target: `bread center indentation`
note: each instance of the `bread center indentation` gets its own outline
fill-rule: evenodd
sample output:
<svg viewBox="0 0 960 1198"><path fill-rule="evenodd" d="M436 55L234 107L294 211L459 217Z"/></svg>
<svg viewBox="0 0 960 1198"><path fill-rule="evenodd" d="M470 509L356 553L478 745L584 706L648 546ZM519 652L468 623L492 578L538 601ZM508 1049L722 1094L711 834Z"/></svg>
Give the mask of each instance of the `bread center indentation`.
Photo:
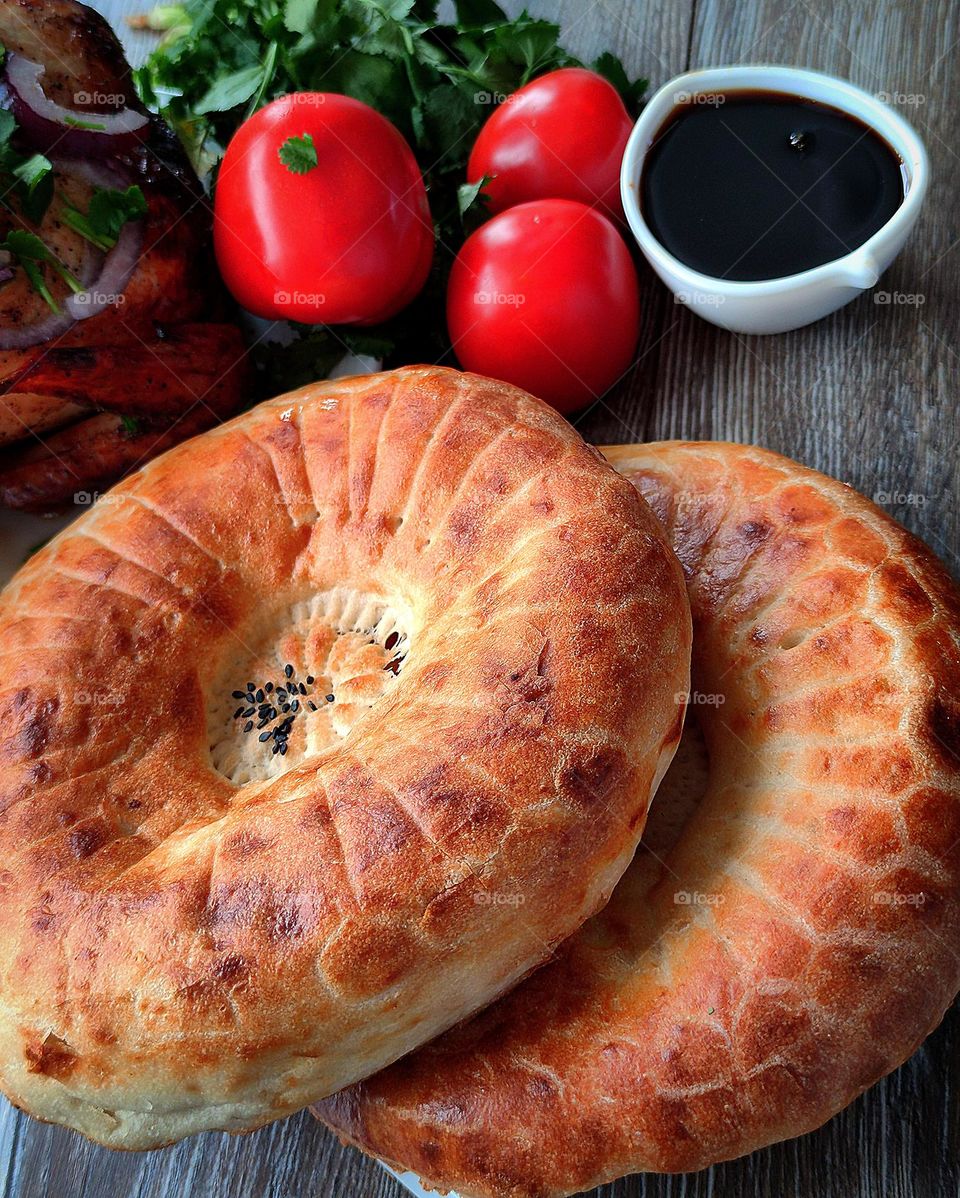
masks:
<svg viewBox="0 0 960 1198"><path fill-rule="evenodd" d="M344 738L397 683L410 648L410 620L389 599L346 587L337 587L284 606L246 630L232 642L235 652L222 664L208 692L207 724L211 757L215 769L236 785L272 779Z"/></svg>

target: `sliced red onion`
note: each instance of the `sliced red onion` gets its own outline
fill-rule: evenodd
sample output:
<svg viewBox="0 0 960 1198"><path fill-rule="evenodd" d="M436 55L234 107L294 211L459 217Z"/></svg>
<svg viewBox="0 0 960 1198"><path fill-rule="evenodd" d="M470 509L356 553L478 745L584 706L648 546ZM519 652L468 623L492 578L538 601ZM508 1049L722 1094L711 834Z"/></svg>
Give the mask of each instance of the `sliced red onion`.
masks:
<svg viewBox="0 0 960 1198"><path fill-rule="evenodd" d="M0 327L0 350L21 350L46 342L62 335L76 323L76 318L63 304L59 312L48 311L38 322L28 326ZM84 258L78 273L81 284L86 288L91 287L104 269L105 257L103 253L90 244L86 242Z"/></svg>
<svg viewBox="0 0 960 1198"><path fill-rule="evenodd" d="M105 255L87 242L79 280L84 289L65 300L59 313L52 313L31 326L18 328L0 327L0 350L29 348L63 334L78 321L85 320L116 303L118 296L122 294L139 260L144 236L144 221L131 221L122 226L115 244ZM128 178L117 163L74 162L57 158L54 164L62 173L73 175L94 186L109 189L126 186Z"/></svg>
<svg viewBox="0 0 960 1198"><path fill-rule="evenodd" d="M14 273L11 264L11 256L8 251L0 250L0 284L7 282L13 278Z"/></svg>
<svg viewBox="0 0 960 1198"><path fill-rule="evenodd" d="M22 350L45 342L61 335L71 328L76 320L62 307L59 313L50 312L44 319L30 326L0 327L0 350Z"/></svg>
<svg viewBox="0 0 960 1198"><path fill-rule="evenodd" d="M116 243L107 254L99 278L84 291L70 296L65 302L65 309L75 320L84 320L117 303L117 299L123 292L138 262L142 248L144 227L142 221L132 221L125 224L120 231Z"/></svg>
<svg viewBox="0 0 960 1198"><path fill-rule="evenodd" d="M126 189L134 180L133 174L122 162L114 160L91 160L87 158L74 158L65 154L51 155L50 159L55 169L63 174L80 180L90 186L107 190Z"/></svg>
<svg viewBox="0 0 960 1198"><path fill-rule="evenodd" d="M8 102L29 143L42 151L57 149L62 153L80 156L100 156L121 153L136 145L149 123L148 116L131 108L108 112L84 111L67 109L48 98L40 83L45 67L14 53L8 53L4 69Z"/></svg>

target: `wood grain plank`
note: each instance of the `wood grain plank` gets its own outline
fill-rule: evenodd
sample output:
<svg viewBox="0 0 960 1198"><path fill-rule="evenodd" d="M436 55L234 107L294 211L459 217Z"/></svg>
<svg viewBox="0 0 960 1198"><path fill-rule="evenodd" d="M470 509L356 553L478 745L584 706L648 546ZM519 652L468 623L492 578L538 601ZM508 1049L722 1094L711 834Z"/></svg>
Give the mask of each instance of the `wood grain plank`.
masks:
<svg viewBox="0 0 960 1198"><path fill-rule="evenodd" d="M564 0L558 5L545 1L528 7L562 20L569 48L587 59L610 47L656 86L688 66L741 61L778 61L814 67L847 76L872 91L922 93L926 102L906 111L925 137L934 162L934 183L924 216L910 244L877 290L924 295L923 304L879 304L869 295L812 328L776 338L743 338L715 330L675 303L648 270L643 273L644 332L637 366L616 390L577 422L597 442L676 437L715 437L764 443L845 479L866 493L891 495L890 509L959 571L957 456L960 428L956 394L960 368L960 287L957 244L960 237L960 110L956 109L958 12L951 0L914 4L885 0L870 4L824 0L701 0L694 11L692 1ZM952 1079L960 1073L960 1020L955 1012L910 1061L819 1132L695 1176L629 1178L595 1192L605 1198L939 1198L960 1194L960 1106ZM400 1198L401 1188L361 1155L345 1149L305 1114L238 1139L212 1133L154 1154L114 1154L87 1144L72 1133L31 1122L4 1103L0 1112L0 1179L4 1198L169 1198L202 1194L211 1198ZM126 13L146 6L141 0L103 0L97 5L118 25Z"/></svg>
<svg viewBox="0 0 960 1198"><path fill-rule="evenodd" d="M806 66L845 76L871 92L921 94L925 101L903 109L927 142L935 177L922 219L906 249L872 293L810 328L777 337L743 337L716 330L685 309L677 310L666 334L659 313L656 373L631 379L583 424L591 440L621 439L624 422L636 430L638 440L677 437L730 439L767 445L847 481L885 506L902 522L923 537L958 575L958 491L960 300L957 199L960 194L960 114L951 99L957 84L956 5L763 0L746 5L729 0L699 0L690 41L690 66L769 61ZM834 1195L838 1198L922 1198L960 1194L960 1107L953 1082L960 1061L960 1016L955 1009L912 1060L818 1132L693 1177L628 1179L603 1190L605 1198L683 1198ZM661 304L663 288L646 271L645 296ZM878 303L879 293L917 297L912 303Z"/></svg>

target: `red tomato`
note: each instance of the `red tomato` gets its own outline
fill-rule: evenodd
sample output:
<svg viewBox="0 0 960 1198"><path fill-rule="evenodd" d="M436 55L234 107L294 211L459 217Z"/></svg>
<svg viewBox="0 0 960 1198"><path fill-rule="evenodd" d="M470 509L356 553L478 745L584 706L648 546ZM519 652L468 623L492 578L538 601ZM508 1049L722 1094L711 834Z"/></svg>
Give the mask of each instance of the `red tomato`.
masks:
<svg viewBox="0 0 960 1198"><path fill-rule="evenodd" d="M447 295L447 325L459 360L464 368L511 382L548 401L561 412L573 411L603 393L625 372L632 360L639 332L639 299L636 273L630 253L614 225L597 210L569 200L553 199L518 205L491 219L467 239L453 265Z"/></svg>
<svg viewBox="0 0 960 1198"><path fill-rule="evenodd" d="M423 286L431 264L434 236L425 189L414 155L398 130L374 109L354 99L333 93L298 93L275 100L241 125L229 144L217 180L215 196L215 248L220 269L231 292L241 304L259 316L313 323L374 323L391 316L411 301ZM311 149L307 142L306 173L296 173L280 159L281 146L306 136L311 139L317 165L310 165Z"/></svg>
<svg viewBox="0 0 960 1198"><path fill-rule="evenodd" d="M632 123L618 92L606 79L584 68L564 68L541 76L514 93L494 111L481 130L466 168L468 181L475 182L487 174L494 177L486 188L493 213L533 199L567 198L603 208L609 215L623 219L619 190L620 165Z"/></svg>

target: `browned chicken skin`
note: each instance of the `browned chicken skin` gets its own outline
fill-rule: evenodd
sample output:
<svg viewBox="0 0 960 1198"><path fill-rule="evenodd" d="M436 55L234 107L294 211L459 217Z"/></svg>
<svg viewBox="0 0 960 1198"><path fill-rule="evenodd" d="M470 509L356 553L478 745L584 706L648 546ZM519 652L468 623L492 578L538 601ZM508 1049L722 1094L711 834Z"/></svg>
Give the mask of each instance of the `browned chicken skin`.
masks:
<svg viewBox="0 0 960 1198"><path fill-rule="evenodd" d="M36 511L91 501L89 497L144 464L148 459L222 421L236 409L236 398L243 388L245 370L239 334L231 328L237 353L233 366L215 376L191 376L190 382L197 387L198 396L174 418L153 416L133 418L102 411L36 441L14 458L10 450L0 453L0 506ZM194 326L198 328L215 328L221 326Z"/></svg>
<svg viewBox="0 0 960 1198"><path fill-rule="evenodd" d="M174 418L184 411L186 397L199 403L244 356L243 347L237 330L226 324L199 323L174 325L168 330L159 324L147 333L147 339L121 344L92 347L74 346L36 347L6 354L5 368L15 359L11 391L46 395L74 404L84 404L95 393L99 409L146 418Z"/></svg>
<svg viewBox="0 0 960 1198"><path fill-rule="evenodd" d="M113 31L100 15L93 10L72 0L0 0L0 38L6 48L46 67L45 90L50 98L68 108L94 108L107 106L82 102L81 94L126 96L116 106L128 105L140 108L123 51Z"/></svg>
<svg viewBox="0 0 960 1198"><path fill-rule="evenodd" d="M147 202L136 266L115 302L42 343L22 350L0 350L0 505L45 510L69 502L74 492L104 487L151 455L231 414L241 402L247 376L245 353L238 330L223 320L223 296L212 260L210 205L176 138L159 118L152 117L139 146L95 166L139 185ZM103 111L125 106L144 111L132 87L129 69L117 38L99 14L74 0L0 0L0 40L6 48L44 66L42 82L47 97L68 108ZM77 279L96 278L104 257L62 220L65 202L85 212L94 185L72 161L52 156L56 166L56 196L39 227L31 226L19 212L0 204L0 240L12 226L35 231ZM50 309L20 269L0 289L0 328L30 328L48 317ZM50 268L44 277L58 304L71 292ZM138 418L137 432L116 414Z"/></svg>

